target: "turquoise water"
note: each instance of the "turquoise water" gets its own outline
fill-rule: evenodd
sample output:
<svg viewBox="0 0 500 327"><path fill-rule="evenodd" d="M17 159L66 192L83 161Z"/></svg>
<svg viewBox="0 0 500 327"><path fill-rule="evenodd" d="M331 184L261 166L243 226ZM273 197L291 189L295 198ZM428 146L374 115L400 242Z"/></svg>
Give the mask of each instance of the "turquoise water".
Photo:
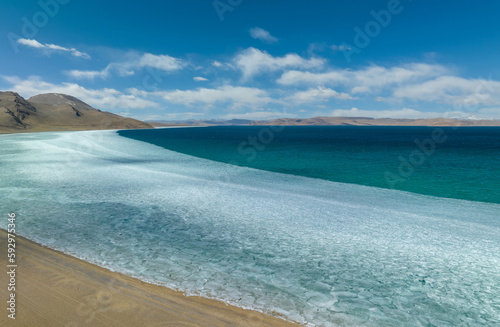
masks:
<svg viewBox="0 0 500 327"><path fill-rule="evenodd" d="M2 171L0 211L6 213L0 227L6 228L8 212L16 212L16 231L21 235L104 267L192 294L218 299L238 306L280 315L289 319L315 326L500 326L500 204L439 197L302 176L255 169L197 157L126 137L112 131L87 132L47 133L0 136L0 167ZM211 131L233 132L239 129L192 128L174 131L140 131L146 135L157 135L161 141L170 133L193 133L192 149L210 154L230 152L229 147L223 147ZM473 163L491 172L495 168L481 158L489 156L487 150L480 151L471 145L457 151L449 144L449 158L456 158L460 152L483 154ZM391 150L386 166L396 170L393 155L405 154L414 147L400 141L400 151ZM237 137L231 136L236 146L260 129L241 128ZM276 160L293 168L293 162L304 162L302 167L308 167L311 155L301 161L274 154ZM269 142L249 163L262 161L267 149L277 149ZM360 141L348 139L335 145L350 143L357 149L364 148ZM247 151L233 153L233 160L246 161ZM325 147L329 142L319 141L303 150ZM350 176L356 160L352 159L353 164L343 163ZM255 322L250 315L243 319L242 326ZM374 136L364 138L375 149ZM441 143L435 152L436 157L447 143ZM486 144L497 136L482 136ZM353 158L364 151L351 150ZM430 135L428 129L418 136ZM303 135L297 142L303 144Z"/></svg>
<svg viewBox="0 0 500 327"><path fill-rule="evenodd" d="M341 182L395 189L436 196L487 202L500 203L500 128L490 127L453 128L407 127L314 126L274 127L220 127L120 131L120 135L158 145L171 150L207 159L265 170Z"/></svg>

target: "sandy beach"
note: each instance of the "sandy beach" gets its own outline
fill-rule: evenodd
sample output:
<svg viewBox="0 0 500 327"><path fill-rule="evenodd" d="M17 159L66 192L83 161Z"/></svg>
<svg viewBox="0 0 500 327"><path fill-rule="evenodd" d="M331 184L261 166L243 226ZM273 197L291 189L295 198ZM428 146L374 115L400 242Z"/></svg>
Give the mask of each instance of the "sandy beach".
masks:
<svg viewBox="0 0 500 327"><path fill-rule="evenodd" d="M148 284L133 278L107 270L65 254L42 246L17 235L16 250L17 259L16 278L16 320L8 318L8 311L4 308L0 317L0 326L52 327L63 326L67 327L86 326L157 326L299 326L274 317L224 304L218 301L197 297L189 297L180 292L174 291L164 287ZM1 266L7 272L7 236L5 230L0 230L1 258ZM7 285L9 276L2 272L0 282L0 293L4 306L8 297Z"/></svg>

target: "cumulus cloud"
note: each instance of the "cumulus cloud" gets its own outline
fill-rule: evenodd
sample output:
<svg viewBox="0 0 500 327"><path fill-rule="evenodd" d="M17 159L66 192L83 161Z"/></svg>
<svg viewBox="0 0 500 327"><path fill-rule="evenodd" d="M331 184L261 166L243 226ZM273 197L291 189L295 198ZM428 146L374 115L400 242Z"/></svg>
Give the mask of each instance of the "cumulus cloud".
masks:
<svg viewBox="0 0 500 327"><path fill-rule="evenodd" d="M316 88L311 88L305 91L300 91L295 93L288 98L288 100L298 103L306 103L323 102L327 101L331 98L335 98L337 99L344 100L353 99L349 94L345 93L340 93L332 89L323 87L318 87Z"/></svg>
<svg viewBox="0 0 500 327"><path fill-rule="evenodd" d="M55 84L43 81L40 77L32 76L24 80L17 77L4 77L2 78L11 85L9 89L18 93L25 97L29 97L35 95L43 93L60 93L74 96L94 107L105 110L116 109L142 109L156 107L157 103L137 96L132 94L126 94L114 89L109 88L99 89L89 89L74 83L67 83Z"/></svg>
<svg viewBox="0 0 500 327"><path fill-rule="evenodd" d="M84 79L107 78L113 72L121 76L127 76L134 75L137 70L147 68L151 68L166 72L171 72L180 70L188 64L184 60L166 55L155 55L148 53L144 53L140 55L134 54L129 54L130 59L122 62L115 62L111 63L103 69L99 71L91 70L72 70L65 73L71 77L79 79Z"/></svg>
<svg viewBox="0 0 500 327"><path fill-rule="evenodd" d="M300 71L292 70L284 73L277 81L278 84L285 85L295 85L299 84L306 85L317 85L338 84L342 82L345 83L350 82L344 71L339 70L337 71L331 71L327 72L315 73L307 71Z"/></svg>
<svg viewBox="0 0 500 327"><path fill-rule="evenodd" d="M249 32L252 38L261 40L262 41L269 43L274 43L278 41L278 39L270 34L270 32L258 27L254 27L249 30Z"/></svg>
<svg viewBox="0 0 500 327"><path fill-rule="evenodd" d="M405 108L396 110L361 110L357 108L352 108L350 109L337 109L330 112L330 116L341 117L359 117L382 118L393 118L402 119L400 118L414 119L435 118L443 116L443 113L435 112L424 112L418 111L414 109L409 108Z"/></svg>
<svg viewBox="0 0 500 327"><path fill-rule="evenodd" d="M281 70L288 68L306 69L322 67L326 60L318 58L305 59L294 53L288 54L282 57L272 57L269 53L253 48L249 48L236 55L234 62L237 68L240 69L243 74L244 79L247 79L261 73L266 72Z"/></svg>
<svg viewBox="0 0 500 327"><path fill-rule="evenodd" d="M469 79L453 76L443 76L423 82L397 87L394 91L393 96L397 99L407 99L415 101L432 101L466 107L482 105L500 105L500 82L489 79Z"/></svg>
<svg viewBox="0 0 500 327"><path fill-rule="evenodd" d="M410 108L405 108L393 110L361 110L357 108L353 108L349 109L337 109L330 112L328 115L340 117L359 117L382 118L407 119L420 119L443 118L466 119L476 120L479 119L500 119L500 108L487 108L478 110L473 112L461 111L452 109L444 112L428 111L420 111Z"/></svg>
<svg viewBox="0 0 500 327"><path fill-rule="evenodd" d="M476 115L480 117L487 118L481 111L486 106L495 107L500 106L500 81L482 78L465 78L452 75L452 71L440 64L411 63L403 65L388 67L373 65L356 69L331 69L327 71L316 72L295 70L291 70L282 74L277 83L284 86L317 86L322 87L333 86L337 89L345 90L349 93L361 96L373 95L372 101L403 104L409 106L420 103L430 103L441 106L443 110L439 115L452 114L456 117L467 117ZM405 111L406 116L428 116L428 113L418 115L413 112ZM396 115L399 113L390 111L383 114ZM307 98L311 93L299 93Z"/></svg>
<svg viewBox="0 0 500 327"><path fill-rule="evenodd" d="M355 85L352 90L353 93L358 93L371 92L387 86L399 85L403 83L440 76L448 71L446 68L440 65L434 65L422 63L413 63L405 65L393 67L389 68L373 65L361 70L352 72L351 75Z"/></svg>
<svg viewBox="0 0 500 327"><path fill-rule="evenodd" d="M217 103L229 103L233 108L244 107L253 107L263 105L273 101L268 95L266 91L257 88L226 86L213 89L205 88L200 88L193 90L180 90L155 92L155 94L162 96L167 102L182 104L188 106L196 104L211 106Z"/></svg>
<svg viewBox="0 0 500 327"><path fill-rule="evenodd" d="M170 112L164 112L166 113L154 114L148 114L142 115L139 113L133 113L137 120L138 119L145 121L176 121L192 119L203 119L206 113L200 112L178 112L174 113ZM119 113L119 115L125 116L130 113L123 112L125 113Z"/></svg>
<svg viewBox="0 0 500 327"><path fill-rule="evenodd" d="M193 77L193 80L196 81L200 82L207 81L209 80L207 78L196 76L198 77Z"/></svg>
<svg viewBox="0 0 500 327"><path fill-rule="evenodd" d="M155 68L164 71L173 71L181 69L185 65L182 60L166 55L155 55L148 53L144 53L140 58L138 62L134 62L130 63L130 65L142 68L147 67Z"/></svg>
<svg viewBox="0 0 500 327"><path fill-rule="evenodd" d="M331 70L327 72L313 72L292 70L284 73L277 81L278 84L285 85L341 85L351 88L351 93L369 93L387 87L422 79L435 77L447 72L446 68L440 65L433 65L422 63L414 63L405 65L387 68L381 66L373 65L356 70L344 69Z"/></svg>
<svg viewBox="0 0 500 327"><path fill-rule="evenodd" d="M70 54L73 56L88 59L92 58L88 54L80 51L74 48L68 48L53 44L49 44L47 43L43 44L33 39L27 39L21 38L17 40L19 44L30 47L42 50L46 54L50 54L56 52L60 52L64 53L65 52Z"/></svg>

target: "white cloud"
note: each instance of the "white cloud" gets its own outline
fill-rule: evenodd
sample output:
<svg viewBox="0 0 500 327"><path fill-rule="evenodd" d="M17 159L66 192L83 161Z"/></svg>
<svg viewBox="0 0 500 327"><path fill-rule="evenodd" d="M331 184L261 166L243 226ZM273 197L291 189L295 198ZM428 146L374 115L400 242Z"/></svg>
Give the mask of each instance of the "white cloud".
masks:
<svg viewBox="0 0 500 327"><path fill-rule="evenodd" d="M196 76L198 77L193 77L193 80L196 81L200 82L207 81L209 80L207 78Z"/></svg>
<svg viewBox="0 0 500 327"><path fill-rule="evenodd" d="M76 57L80 57L86 59L92 58L86 53L79 51L74 48L68 48L53 44L43 44L33 39L26 39L22 38L17 40L19 44L43 50L47 54L54 52L66 52Z"/></svg>
<svg viewBox="0 0 500 327"><path fill-rule="evenodd" d="M275 119L282 118L287 116L287 114L267 111L254 111L252 112L228 114L221 117L221 119L227 119L225 120L236 119L260 120L270 120Z"/></svg>
<svg viewBox="0 0 500 327"><path fill-rule="evenodd" d="M349 74L354 81L353 93L360 93L371 92L387 86L398 85L416 80L429 78L439 76L447 72L446 68L440 65L433 65L422 63L414 63L406 65L387 68L374 65L361 70L350 73Z"/></svg>
<svg viewBox="0 0 500 327"><path fill-rule="evenodd" d="M17 40L17 43L28 46L36 48L45 48L45 46L37 41L33 39L24 39L22 38Z"/></svg>
<svg viewBox="0 0 500 327"><path fill-rule="evenodd" d="M453 104L457 107L474 107L480 105L500 105L500 82L489 79L466 79L454 76L442 76L437 78L416 84L401 86L395 89L393 94L394 98L401 99L407 99L415 101L432 101L449 104Z"/></svg>
<svg viewBox="0 0 500 327"><path fill-rule="evenodd" d="M132 53L129 56L129 60L121 62L115 62L111 63L103 69L99 71L91 70L72 70L65 73L73 78L82 79L108 78L113 71L120 76L127 76L134 75L137 70L148 68L153 68L165 72L171 72L180 70L188 64L181 59L169 56L170 55L155 55L148 53L144 53L139 55Z"/></svg>
<svg viewBox="0 0 500 327"><path fill-rule="evenodd" d="M97 71L92 71L86 70L88 71L77 70L73 70L66 72L66 74L74 78L79 79L85 79L92 80L96 78L103 78L103 79L109 76L109 66L104 69L105 70Z"/></svg>
<svg viewBox="0 0 500 327"><path fill-rule="evenodd" d="M42 93L60 93L74 96L94 107L105 110L116 109L140 109L156 107L157 103L151 101L131 94L126 94L114 89L88 89L77 84L73 83L68 83L54 84L43 81L40 77L32 76L25 80L20 79L16 77L7 77L3 76L4 80L11 84L9 89L18 93L27 98Z"/></svg>
<svg viewBox="0 0 500 327"><path fill-rule="evenodd" d="M392 118L399 119L403 118L414 119L433 118L442 117L444 113L434 112L424 112L418 111L414 109L409 108L405 108L396 110L361 110L357 108L352 108L347 110L343 109L337 109L330 112L330 116L341 117L359 117L382 118Z"/></svg>
<svg viewBox="0 0 500 327"><path fill-rule="evenodd" d="M352 49L344 45L331 45L330 48L335 52L343 51L347 50L348 51Z"/></svg>
<svg viewBox="0 0 500 327"><path fill-rule="evenodd" d="M435 77L447 72L446 68L440 65L433 65L421 63L410 64L388 68L374 65L357 70L343 69L332 70L327 72L316 73L293 70L284 73L276 82L283 85L317 85L321 86L326 85L341 85L351 88L351 93L367 93L377 91L390 86L395 86L413 81Z"/></svg>
<svg viewBox="0 0 500 327"><path fill-rule="evenodd" d="M345 69L336 69L325 72L316 72L293 70L283 73L276 83L283 85L296 85L319 86L323 87L333 85L340 89L348 90L350 94L374 94L373 100L378 102L395 103L410 105L415 103L424 102L448 106L443 108L442 114L452 114L458 117L467 117L480 114L483 106L500 106L500 81L482 78L470 79L451 75L449 69L439 64L411 63L405 65L386 67L373 65L355 70ZM387 114L397 114L397 112L387 112ZM479 117L486 117L484 114Z"/></svg>
<svg viewBox="0 0 500 327"><path fill-rule="evenodd" d="M128 63L133 67L140 67L138 68L148 67L155 68L164 71L168 72L178 70L184 67L185 63L181 60L167 55L155 55L148 53L144 53L136 64L136 62Z"/></svg>
<svg viewBox="0 0 500 327"><path fill-rule="evenodd" d="M433 111L425 112L409 108L405 108L394 110L361 110L357 108L347 109L337 109L330 112L329 115L339 117L360 117L383 118L406 119L421 119L442 118L469 119L475 120L478 119L500 119L500 108L487 108L472 112L457 111L453 110L444 112L431 112Z"/></svg>
<svg viewBox="0 0 500 327"><path fill-rule="evenodd" d="M229 70L233 70L234 68L233 64L232 64L229 62L222 62L215 60L213 61L212 61L211 65L214 67L225 71Z"/></svg>
<svg viewBox="0 0 500 327"><path fill-rule="evenodd" d="M263 29L258 27L254 27L249 30L249 32L252 38L261 40L262 41L269 43L274 43L278 41L278 39L270 34L269 32Z"/></svg>
<svg viewBox="0 0 500 327"><path fill-rule="evenodd" d="M338 84L341 82L347 83L349 81L344 71L331 71L324 73L315 73L292 70L284 73L277 81L278 84L287 85L303 84L304 85L320 85L318 86L329 84Z"/></svg>
<svg viewBox="0 0 500 327"><path fill-rule="evenodd" d="M156 114L146 114L142 115L139 113L134 113L134 118L144 121L174 121L194 119L196 120L203 119L206 113L200 112L179 112L175 113L167 112L166 113ZM131 113L123 112L124 113L117 113L122 116L125 116Z"/></svg>
<svg viewBox="0 0 500 327"><path fill-rule="evenodd" d="M160 120L177 120L196 119L202 119L205 114L206 113L200 112L182 112L178 113L168 113L162 114Z"/></svg>
<svg viewBox="0 0 500 327"><path fill-rule="evenodd" d="M213 105L216 103L231 103L233 108L242 107L253 107L262 105L274 101L268 96L267 92L256 88L227 86L223 86L216 89L200 88L193 90L181 90L156 92L155 94L161 96L169 102L182 104L187 106L195 104Z"/></svg>
<svg viewBox="0 0 500 327"><path fill-rule="evenodd" d="M354 99L347 93L340 93L332 89L323 87L316 88L312 88L305 91L301 91L297 92L288 98L288 100L299 103L323 102L328 101L329 98L334 98L342 100Z"/></svg>
<svg viewBox="0 0 500 327"><path fill-rule="evenodd" d="M272 57L269 53L253 48L249 48L236 55L234 62L237 67L242 71L244 79L247 79L255 75L260 73L280 70L288 68L306 69L322 67L326 60L318 58L305 59L294 53L288 54L282 57Z"/></svg>

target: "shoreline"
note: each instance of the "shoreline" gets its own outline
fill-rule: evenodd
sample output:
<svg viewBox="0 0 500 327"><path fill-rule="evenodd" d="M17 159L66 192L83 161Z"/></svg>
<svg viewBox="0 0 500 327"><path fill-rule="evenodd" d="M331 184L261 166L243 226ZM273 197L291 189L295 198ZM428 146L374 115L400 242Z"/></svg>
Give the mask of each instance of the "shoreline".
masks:
<svg viewBox="0 0 500 327"><path fill-rule="evenodd" d="M53 129L37 129L11 130L4 130L0 129L0 135L21 134L22 134L44 133L49 132L71 132L94 131L109 131L126 130L128 129L114 128L103 129L101 128L74 128L74 129L70 127L71 128ZM134 130L133 128L129 130Z"/></svg>
<svg viewBox="0 0 500 327"><path fill-rule="evenodd" d="M263 124L235 125L187 125L165 126L155 126L152 128L112 128L108 129L94 128L80 128L71 126L66 128L56 129L49 128L47 129L36 129L38 128L23 130L4 130L0 129L0 135L19 134L39 133L50 132L64 132L87 131L98 131L121 130L137 130L158 129L181 128L204 127L224 127L228 126L249 127L260 127L277 126L281 127L312 126L338 126L361 127L416 127L445 128L457 128L478 127L483 128L494 127L500 127L500 123L489 125L456 125L444 124L428 125L424 124L420 125L403 124L389 125L379 125L375 124L371 125L358 124L360 125L352 124L329 124L325 125L319 124L278 124L274 125L261 123Z"/></svg>
<svg viewBox="0 0 500 327"><path fill-rule="evenodd" d="M282 327L302 326L274 316L233 306L217 300L194 296L188 296L181 292L162 286L147 283L133 277L112 271L39 244L24 237L16 235L16 252L17 266L16 285L16 320L7 317L9 312L5 309L0 318L0 326L37 326L41 327L107 326L240 326ZM1 264L7 272L7 232L0 228ZM2 273L0 294L2 299L8 300L8 274Z"/></svg>
<svg viewBox="0 0 500 327"><path fill-rule="evenodd" d="M51 130L53 129L45 130L12 130L6 131L0 129L0 135L25 134L51 133L75 132L96 131L111 131L134 130L150 130L145 128L138 129L132 128L128 129L118 128L113 128L111 129L71 129ZM186 128L209 127L204 125L196 126L187 125L185 126L174 126L154 127L150 129L152 130L161 129L169 129Z"/></svg>

